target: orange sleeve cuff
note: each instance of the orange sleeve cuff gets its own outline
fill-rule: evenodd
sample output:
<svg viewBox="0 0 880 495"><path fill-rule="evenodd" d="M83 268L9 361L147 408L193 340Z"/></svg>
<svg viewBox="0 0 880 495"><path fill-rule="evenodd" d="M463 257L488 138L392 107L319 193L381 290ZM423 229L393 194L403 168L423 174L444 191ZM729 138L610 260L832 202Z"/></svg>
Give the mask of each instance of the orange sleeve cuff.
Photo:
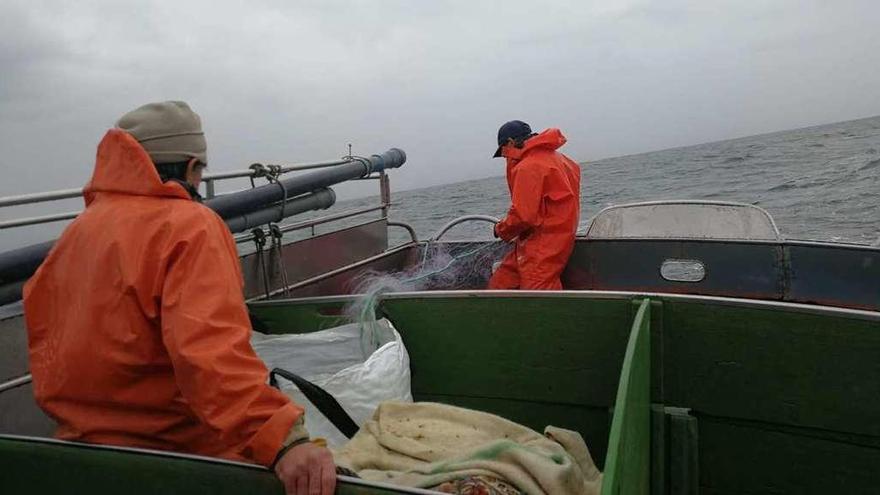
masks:
<svg viewBox="0 0 880 495"><path fill-rule="evenodd" d="M301 420L304 416L303 409L289 402L267 420L254 436L245 449L245 455L259 464L266 466L271 466L286 440L294 428L303 429Z"/></svg>
<svg viewBox="0 0 880 495"><path fill-rule="evenodd" d="M502 219L497 225L496 223L495 232L499 238L506 242L512 241L517 235L512 235L509 216Z"/></svg>

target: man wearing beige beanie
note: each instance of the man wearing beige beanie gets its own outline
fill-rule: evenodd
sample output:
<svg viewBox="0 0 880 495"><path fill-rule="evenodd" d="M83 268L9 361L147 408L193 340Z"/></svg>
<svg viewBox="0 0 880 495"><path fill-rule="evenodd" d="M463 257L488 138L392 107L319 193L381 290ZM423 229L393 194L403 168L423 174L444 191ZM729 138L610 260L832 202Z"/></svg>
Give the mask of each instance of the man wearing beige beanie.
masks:
<svg viewBox="0 0 880 495"><path fill-rule="evenodd" d="M135 138L148 155L155 166L162 182L172 180L183 186L194 199L200 199L197 191L201 177L201 170L207 166L207 147L199 116L184 102L176 101L147 104L123 115L117 122L116 127L123 130Z"/></svg>
<svg viewBox="0 0 880 495"><path fill-rule="evenodd" d="M289 493L333 494L336 470L329 450L310 442L303 423L303 409L267 384L267 368L250 347L250 324L242 293L242 279L234 240L219 215L195 201L202 171L207 164L206 143L199 116L184 102L169 101L145 105L124 115L99 143L94 174L84 189L86 208L68 227L25 288L24 301L35 396L41 408L58 423L56 437L69 440L177 451L248 461L273 467Z"/></svg>

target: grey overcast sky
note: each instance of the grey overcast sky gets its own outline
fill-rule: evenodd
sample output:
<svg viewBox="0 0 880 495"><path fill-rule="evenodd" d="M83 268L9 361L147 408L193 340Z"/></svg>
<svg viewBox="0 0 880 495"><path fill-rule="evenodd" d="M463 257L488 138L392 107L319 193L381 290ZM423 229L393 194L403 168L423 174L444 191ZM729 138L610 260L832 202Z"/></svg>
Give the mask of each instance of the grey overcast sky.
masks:
<svg viewBox="0 0 880 495"><path fill-rule="evenodd" d="M255 161L282 163L338 158L352 142L356 153L371 154L396 146L407 150L409 163L392 177L396 188L411 188L502 174L503 162L490 159L498 126L508 119L524 119L537 128L560 127L570 140L563 151L579 161L621 155L880 114L880 3L876 0L764 0L438 1L88 1L2 0L0 16L0 195L79 186L89 177L97 141L121 114L148 101L184 99L202 116L208 140L210 164L214 171L242 168Z"/></svg>

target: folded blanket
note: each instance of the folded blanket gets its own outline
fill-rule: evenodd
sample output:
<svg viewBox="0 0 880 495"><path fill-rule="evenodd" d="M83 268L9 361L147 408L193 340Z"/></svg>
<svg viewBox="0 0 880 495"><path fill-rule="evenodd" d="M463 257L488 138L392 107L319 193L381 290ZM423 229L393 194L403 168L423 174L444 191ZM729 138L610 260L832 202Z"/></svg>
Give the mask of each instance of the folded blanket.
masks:
<svg viewBox="0 0 880 495"><path fill-rule="evenodd" d="M554 495L599 494L602 476L596 467L582 438L577 432L548 426L544 435L523 426L491 414L437 403L415 403L385 402L378 407L373 416L348 443L333 453L337 464L354 471L363 479L421 488L430 488L467 477L488 477L502 480L531 495L545 493Z"/></svg>

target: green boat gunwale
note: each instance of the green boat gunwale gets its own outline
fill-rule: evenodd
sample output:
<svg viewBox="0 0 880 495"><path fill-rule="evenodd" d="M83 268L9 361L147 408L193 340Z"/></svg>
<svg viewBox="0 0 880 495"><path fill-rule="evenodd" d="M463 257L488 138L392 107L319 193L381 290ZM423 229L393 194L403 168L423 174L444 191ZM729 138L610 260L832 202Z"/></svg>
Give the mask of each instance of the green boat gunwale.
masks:
<svg viewBox="0 0 880 495"><path fill-rule="evenodd" d="M217 466L227 466L231 468L242 468L257 473L263 473L268 476L274 477L269 468L260 465L212 457L184 453L141 448L67 441L60 439L9 434L0 434L0 441L8 441L43 445L48 446L53 445L64 448L73 449L83 449L93 452L113 452L125 455L156 457L171 461L188 461ZM379 493L395 493L417 495L436 495L437 492L423 489L404 487L381 482L374 482L343 475L336 475L339 486L336 492L347 487L360 487L383 490Z"/></svg>
<svg viewBox="0 0 880 495"><path fill-rule="evenodd" d="M447 298L457 296L469 298L563 298L590 299L626 299L649 298L653 300L662 300L686 302L702 302L734 307L741 307L759 309L784 309L797 313L836 316L850 316L862 319L880 321L880 311L875 311L787 302L691 294L680 294L648 292L575 290L549 291L538 291L518 290L514 291L494 290L438 290L434 291L400 292L383 293L379 300L392 300L422 298ZM263 307L317 304L352 303L364 295L362 294L339 295L253 301L247 303L252 307Z"/></svg>

